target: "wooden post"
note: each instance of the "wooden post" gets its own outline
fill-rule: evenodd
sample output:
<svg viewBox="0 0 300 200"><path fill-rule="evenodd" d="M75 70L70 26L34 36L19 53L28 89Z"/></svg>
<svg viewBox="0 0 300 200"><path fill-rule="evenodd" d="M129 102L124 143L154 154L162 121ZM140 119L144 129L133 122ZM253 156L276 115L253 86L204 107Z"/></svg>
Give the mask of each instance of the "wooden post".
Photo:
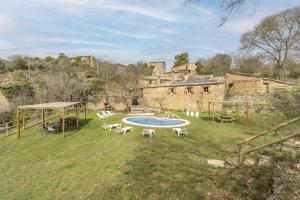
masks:
<svg viewBox="0 0 300 200"><path fill-rule="evenodd" d="M9 133L9 126L7 122L6 124L6 134L8 137Z"/></svg>
<svg viewBox="0 0 300 200"><path fill-rule="evenodd" d="M25 118L23 116L22 121L23 130L25 130Z"/></svg>
<svg viewBox="0 0 300 200"><path fill-rule="evenodd" d="M215 120L215 103L211 103L213 104L212 107L213 105L212 112L212 118L214 122Z"/></svg>
<svg viewBox="0 0 300 200"><path fill-rule="evenodd" d="M45 125L45 109L42 109L42 124L44 128Z"/></svg>
<svg viewBox="0 0 300 200"><path fill-rule="evenodd" d="M87 117L86 118L87 114L87 102L85 102L85 121Z"/></svg>
<svg viewBox="0 0 300 200"><path fill-rule="evenodd" d="M247 103L246 108L247 119L249 119L249 105Z"/></svg>
<svg viewBox="0 0 300 200"><path fill-rule="evenodd" d="M64 138L65 134L64 136L65 126L65 109L62 109L62 135Z"/></svg>
<svg viewBox="0 0 300 200"><path fill-rule="evenodd" d="M45 110L44 112L44 116L45 124L47 122L47 118L48 114L49 111Z"/></svg>
<svg viewBox="0 0 300 200"><path fill-rule="evenodd" d="M77 129L79 127L79 123L78 110L78 105L75 106L76 110L76 123Z"/></svg>
<svg viewBox="0 0 300 200"><path fill-rule="evenodd" d="M208 102L208 110L209 118L211 118L211 114L210 107L211 102Z"/></svg>
<svg viewBox="0 0 300 200"><path fill-rule="evenodd" d="M242 164L243 160L242 146L242 144L238 144L239 148L239 164Z"/></svg>
<svg viewBox="0 0 300 200"><path fill-rule="evenodd" d="M16 122L17 120L16 124L17 122L16 126L17 124L17 134L19 139L20 137L20 131L21 133L20 124L20 115L21 109L17 108L16 112L17 110Z"/></svg>

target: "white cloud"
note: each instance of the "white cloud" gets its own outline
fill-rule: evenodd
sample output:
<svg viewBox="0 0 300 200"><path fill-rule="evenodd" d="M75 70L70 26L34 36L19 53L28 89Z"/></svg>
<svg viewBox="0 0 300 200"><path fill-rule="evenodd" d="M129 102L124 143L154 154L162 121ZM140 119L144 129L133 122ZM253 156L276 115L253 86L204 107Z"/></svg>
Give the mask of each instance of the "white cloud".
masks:
<svg viewBox="0 0 300 200"><path fill-rule="evenodd" d="M39 39L39 41L44 42L62 43L74 44L85 45L102 46L107 46L116 47L121 45L111 43L101 42L94 42L83 40L77 40L62 38L43 38Z"/></svg>
<svg viewBox="0 0 300 200"><path fill-rule="evenodd" d="M109 1L105 0L105 1L98 2L99 8L107 10L121 11L133 13L138 14L152 18L159 20L171 22L177 22L179 21L179 17L172 14L167 11L157 7L152 7L141 5L136 5L117 2Z"/></svg>
<svg viewBox="0 0 300 200"><path fill-rule="evenodd" d="M140 32L131 33L107 27L102 27L101 29L109 33L113 34L127 37L131 38L148 39L155 39L159 37L157 35L145 32L138 33Z"/></svg>

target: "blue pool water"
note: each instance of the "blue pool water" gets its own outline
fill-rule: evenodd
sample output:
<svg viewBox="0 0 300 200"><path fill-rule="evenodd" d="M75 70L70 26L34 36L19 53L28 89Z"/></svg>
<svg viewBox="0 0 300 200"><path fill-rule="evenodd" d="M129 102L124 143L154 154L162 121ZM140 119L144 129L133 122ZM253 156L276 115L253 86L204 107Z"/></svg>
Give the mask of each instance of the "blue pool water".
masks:
<svg viewBox="0 0 300 200"><path fill-rule="evenodd" d="M173 127L178 127L183 126L188 124L190 123L186 120L180 119L173 119L161 118L145 116L135 116L133 117L128 117L123 119L123 122L130 124L143 126L150 127L164 127L168 128Z"/></svg>

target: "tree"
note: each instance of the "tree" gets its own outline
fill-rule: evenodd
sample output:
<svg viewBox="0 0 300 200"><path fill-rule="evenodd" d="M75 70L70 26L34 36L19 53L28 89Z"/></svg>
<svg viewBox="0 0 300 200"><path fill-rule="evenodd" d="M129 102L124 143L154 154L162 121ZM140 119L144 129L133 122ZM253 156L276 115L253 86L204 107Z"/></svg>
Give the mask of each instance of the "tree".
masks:
<svg viewBox="0 0 300 200"><path fill-rule="evenodd" d="M104 82L100 80L92 80L90 84L89 85L88 97L88 101L93 103L95 106L99 103L103 96L104 88L103 89Z"/></svg>
<svg viewBox="0 0 300 200"><path fill-rule="evenodd" d="M54 58L50 56L46 56L48 57L45 57L45 61L48 62L53 62L54 60Z"/></svg>
<svg viewBox="0 0 300 200"><path fill-rule="evenodd" d="M199 75L203 74L201 75L211 74L212 72L211 73L211 68L207 66L206 62L204 61L206 60L199 59L196 63L197 66L196 69L197 74Z"/></svg>
<svg viewBox="0 0 300 200"><path fill-rule="evenodd" d="M300 63L292 60L287 60L286 64L286 68L289 73L289 77L293 78L297 78L296 79L300 77Z"/></svg>
<svg viewBox="0 0 300 200"><path fill-rule="evenodd" d="M263 57L267 61L271 61L274 67L275 73L278 78L281 78L281 73L285 70L285 66L287 59L291 56L299 55L299 50L297 51L300 41L300 6L292 9L286 10L278 14L264 18L261 23L257 25L254 29L244 34L241 39L242 47L243 50L247 50L255 53Z"/></svg>
<svg viewBox="0 0 300 200"><path fill-rule="evenodd" d="M224 54L217 54L209 60L209 64L208 64L210 69L212 73L216 75L221 76L225 75L225 73L229 72L231 67L231 62L232 60L230 55Z"/></svg>
<svg viewBox="0 0 300 200"><path fill-rule="evenodd" d="M187 52L183 53L180 54L175 56L175 60L173 68L174 67L175 67L187 64L189 63L189 56Z"/></svg>
<svg viewBox="0 0 300 200"><path fill-rule="evenodd" d="M263 64L262 63L259 58L260 57L255 56L251 56L249 57L244 57L238 58L237 63L239 72L244 73L251 74L255 73L259 73L261 70Z"/></svg>
<svg viewBox="0 0 300 200"><path fill-rule="evenodd" d="M28 68L28 64L25 59L24 57L20 56L16 55L18 56L12 56L8 58L11 60L11 67L12 69L16 69L27 70Z"/></svg>
<svg viewBox="0 0 300 200"><path fill-rule="evenodd" d="M224 25L231 15L236 12L240 10L242 6L249 2L253 1L252 2L253 5L256 6L256 0L223 0L219 2L221 3L220 4L221 10L225 13L221 14L221 20L219 26L220 26ZM183 0L183 4L184 2L185 4L193 1L202 1L200 0Z"/></svg>
<svg viewBox="0 0 300 200"><path fill-rule="evenodd" d="M1 59L0 60L0 72L2 73L6 71L6 66L5 62Z"/></svg>
<svg viewBox="0 0 300 200"><path fill-rule="evenodd" d="M60 53L58 56L58 58L59 60L64 59L68 59L68 58L64 53Z"/></svg>

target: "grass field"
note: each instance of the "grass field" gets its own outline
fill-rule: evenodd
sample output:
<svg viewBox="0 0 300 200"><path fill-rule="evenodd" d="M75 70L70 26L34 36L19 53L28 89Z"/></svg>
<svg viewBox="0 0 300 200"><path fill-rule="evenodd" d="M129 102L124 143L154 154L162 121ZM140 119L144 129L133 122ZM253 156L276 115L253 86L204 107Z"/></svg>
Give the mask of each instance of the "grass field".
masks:
<svg viewBox="0 0 300 200"><path fill-rule="evenodd" d="M178 137L169 129L156 129L156 135L151 138L140 136L141 127L134 127L134 131L125 136L119 135L112 131L107 131L101 128L102 123L97 118L94 112L88 112L88 121L80 120L81 128L67 133L66 138L56 135L45 135L40 125L35 126L23 132L22 137L17 140L16 135L6 136L0 136L0 199L119 199L202 199L206 193L218 187L224 176L226 169L214 169L207 166L206 159L224 159L237 156L237 148L236 143L263 128L257 124L259 120L241 118L232 124L221 124L208 120L205 115L198 119L186 118L192 123L187 127L192 134L186 137ZM106 122L111 123L121 123L121 119L126 115L120 114Z"/></svg>

